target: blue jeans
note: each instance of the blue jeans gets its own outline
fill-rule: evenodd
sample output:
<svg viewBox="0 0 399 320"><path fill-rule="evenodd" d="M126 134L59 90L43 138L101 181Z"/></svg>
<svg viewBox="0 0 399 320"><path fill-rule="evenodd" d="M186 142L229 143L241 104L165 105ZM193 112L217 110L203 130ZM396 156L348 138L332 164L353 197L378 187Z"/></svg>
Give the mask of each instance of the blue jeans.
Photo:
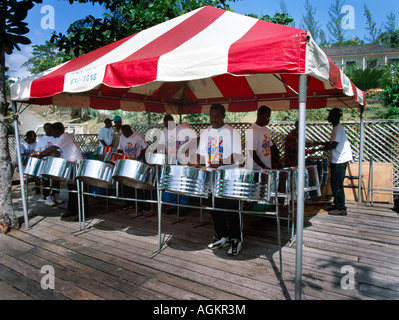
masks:
<svg viewBox="0 0 399 320"><path fill-rule="evenodd" d="M339 164L330 163L331 172L331 187L334 199L334 206L339 210L346 210L347 208L345 204L345 199L344 184L343 184L346 173L347 162Z"/></svg>
<svg viewBox="0 0 399 320"><path fill-rule="evenodd" d="M177 205L177 201L178 195L173 193L166 192L162 192L162 201L170 203L176 203ZM183 195L179 195L180 203L181 204L188 204L189 198L189 196ZM176 208L176 206L171 206L171 208ZM185 207L180 207L181 209L185 209Z"/></svg>

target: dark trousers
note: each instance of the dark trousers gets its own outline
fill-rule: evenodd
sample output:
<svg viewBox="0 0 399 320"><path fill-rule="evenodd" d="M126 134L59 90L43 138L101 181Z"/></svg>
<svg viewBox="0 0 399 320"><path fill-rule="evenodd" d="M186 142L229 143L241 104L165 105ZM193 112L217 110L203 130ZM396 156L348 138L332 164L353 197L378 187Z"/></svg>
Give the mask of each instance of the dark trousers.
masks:
<svg viewBox="0 0 399 320"><path fill-rule="evenodd" d="M140 189L136 189L132 187L124 185L123 186L123 197L135 199L136 197L136 192L137 190L137 199L146 200L147 200L147 190ZM147 207L145 202L139 202L138 200L137 205L138 203L138 208L143 210ZM135 205L135 201L127 200L125 206L128 207L133 206Z"/></svg>
<svg viewBox="0 0 399 320"><path fill-rule="evenodd" d="M336 164L332 163L330 164L331 174L331 186L334 199L334 206L339 210L346 210L345 199L344 184L344 180L346 172L347 162L346 163Z"/></svg>
<svg viewBox="0 0 399 320"><path fill-rule="evenodd" d="M78 193L72 192L68 192L68 207L67 205L68 210L76 215L79 213ZM88 202L88 196L86 195L82 198L84 198L84 205L85 210L84 212L86 217L88 214L89 205ZM77 184L75 183L68 183L68 191L76 191L77 189ZM87 184L83 184L84 192L88 192L88 186Z"/></svg>
<svg viewBox="0 0 399 320"><path fill-rule="evenodd" d="M242 231L243 227L242 218L242 214L237 212L219 211L216 209L211 212L211 214L213 219L215 232L218 238L223 237L227 237L231 239L237 239L242 242L243 240L243 236ZM237 200L224 199L220 198L215 198L215 207L218 208L237 210L239 209L239 201Z"/></svg>
<svg viewBox="0 0 399 320"><path fill-rule="evenodd" d="M45 198L50 195L50 191L51 191L51 195L53 196L58 193L59 195L60 191L56 190L58 191L54 190L55 191L48 189L43 189L42 193L44 198ZM56 189L60 189L60 181L54 180L52 182L52 187ZM50 180L48 179L43 179L43 186L49 188L50 186Z"/></svg>

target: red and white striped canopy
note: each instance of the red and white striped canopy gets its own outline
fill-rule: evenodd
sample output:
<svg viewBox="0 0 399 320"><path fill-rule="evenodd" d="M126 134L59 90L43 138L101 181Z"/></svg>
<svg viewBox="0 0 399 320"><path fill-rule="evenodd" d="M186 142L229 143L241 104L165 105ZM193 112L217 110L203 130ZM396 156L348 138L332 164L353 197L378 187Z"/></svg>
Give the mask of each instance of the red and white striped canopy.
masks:
<svg viewBox="0 0 399 320"><path fill-rule="evenodd" d="M273 110L284 110L298 108L299 73L308 75L307 108L340 107L355 107L365 104L364 92L355 87L351 82L317 45L307 31L271 23L212 7L206 6L103 47L35 76L22 80L12 86L12 101L73 107L90 107L95 109L181 113L193 113L208 112L211 103L223 103L227 111L236 112L257 110L260 105L266 104Z"/></svg>

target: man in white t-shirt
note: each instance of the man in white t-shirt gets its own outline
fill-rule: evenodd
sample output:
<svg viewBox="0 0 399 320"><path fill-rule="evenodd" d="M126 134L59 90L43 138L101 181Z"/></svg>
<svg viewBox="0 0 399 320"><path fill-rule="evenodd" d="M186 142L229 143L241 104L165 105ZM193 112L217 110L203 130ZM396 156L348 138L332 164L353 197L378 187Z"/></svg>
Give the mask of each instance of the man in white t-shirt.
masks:
<svg viewBox="0 0 399 320"><path fill-rule="evenodd" d="M115 116L112 121L113 121L115 126L114 126L112 135L113 139L112 145L113 149L113 151L116 151L119 145L119 140L122 135L122 120L120 116Z"/></svg>
<svg viewBox="0 0 399 320"><path fill-rule="evenodd" d="M165 128L163 129L157 145L157 152L163 152L167 155L169 164L182 164L184 165L190 162L190 145L196 148L197 134L190 128L188 124L176 124L173 118L170 114L166 114L163 120ZM178 197L176 194L166 192L162 192L162 198L164 202L171 203L177 203ZM179 195L180 204L188 204L189 200L189 196L183 195ZM177 207L172 205L166 213L167 215L172 214L177 212ZM182 207L179 212L181 216L185 216L188 212L187 207Z"/></svg>
<svg viewBox="0 0 399 320"><path fill-rule="evenodd" d="M329 150L330 152L331 185L334 199L334 206L328 209L328 213L331 215L347 215L347 208L345 203L344 180L346 172L347 163L353 160L352 156L352 152L349 141L346 135L345 130L341 123L339 122L342 115L342 109L335 108L329 111L329 115L327 120L333 125L333 129L331 133L330 141L323 143L324 147L322 150L326 151Z"/></svg>
<svg viewBox="0 0 399 320"><path fill-rule="evenodd" d="M142 161L145 153L145 150L148 146L144 139L141 135L137 133L132 131L130 125L123 125L121 131L122 129L122 135L119 140L118 152L126 155L130 159Z"/></svg>
<svg viewBox="0 0 399 320"><path fill-rule="evenodd" d="M37 145L35 151L39 153L56 144L57 138L53 136L53 131L51 123L46 123L42 126L46 134L42 136L37 140ZM52 191L50 195L50 189L43 189L44 203L49 206L54 206L54 205L63 203L63 200L59 197L60 191ZM60 189L60 182L53 179L52 186L56 189ZM50 179L42 179L44 187L49 188L50 186ZM61 156L59 150L55 150L52 154L48 155L57 157Z"/></svg>
<svg viewBox="0 0 399 320"><path fill-rule="evenodd" d="M112 127L112 121L108 118L104 120L105 127L100 128L98 138L100 147L103 146L103 147L112 146L113 140L113 134L114 130Z"/></svg>
<svg viewBox="0 0 399 320"><path fill-rule="evenodd" d="M271 138L269 129L266 127L270 120L271 112L270 108L266 106L261 106L257 112L257 119L255 123L246 131L246 168L253 170L268 169L272 169L272 150L273 142Z"/></svg>
<svg viewBox="0 0 399 320"><path fill-rule="evenodd" d="M122 125L121 130L122 134L119 139L119 144L117 148L119 153L123 153L130 159L144 162L145 151L148 145L144 139L141 135L137 133L132 131L130 125ZM124 185L123 184L123 188L124 196L131 198L133 198L135 193L134 188ZM137 189L137 195L139 199L145 199L144 189ZM139 212L144 212L146 208L145 202L138 202L138 208ZM133 206L133 204L130 200L125 205L124 209L126 209Z"/></svg>
<svg viewBox="0 0 399 320"><path fill-rule="evenodd" d="M53 130L53 136L58 139L55 145L51 146L44 150L39 153L39 158L42 158L51 154L58 149L61 149L62 158L70 162L74 162L78 163L84 159L82 154L78 146L71 135L67 132L65 132L65 128L61 122L57 122L52 124ZM73 192L69 192L68 205L68 210L61 215L62 218L70 216L74 216L74 220L78 220L78 209L79 211L78 202L78 197L77 193ZM76 191L77 188L76 183L68 183L68 191ZM87 215L88 209L88 203L87 196L84 196L85 215Z"/></svg>
<svg viewBox="0 0 399 320"><path fill-rule="evenodd" d="M36 140L37 136L35 132L36 131L31 130L27 132L25 138L21 139L20 139L19 143L21 152L21 156L28 157L29 157L33 156L37 145L37 141ZM35 192L36 194L40 194L40 180L39 178L35 178ZM23 172L23 168L22 168L20 172Z"/></svg>
<svg viewBox="0 0 399 320"><path fill-rule="evenodd" d="M34 152L36 148L37 144L36 137L37 137L35 132L31 130L27 132L25 138L22 139L21 138L19 144L20 142L21 155L24 156L31 156Z"/></svg>
<svg viewBox="0 0 399 320"><path fill-rule="evenodd" d="M241 138L238 132L229 125L224 123L225 115L225 109L223 105L219 104L213 104L210 109L210 117L211 125L201 133L198 150L197 151L199 163L205 163L207 168L218 168L224 165L229 165L237 163L241 160L242 156L241 152ZM242 229L242 214L238 212L234 212L218 211L217 209L211 212L214 223L215 232L214 241L208 246L211 250L226 246L229 242L231 244L227 254L234 255L239 253L242 247L243 238ZM220 198L215 198L215 207L226 209L239 210L239 201Z"/></svg>

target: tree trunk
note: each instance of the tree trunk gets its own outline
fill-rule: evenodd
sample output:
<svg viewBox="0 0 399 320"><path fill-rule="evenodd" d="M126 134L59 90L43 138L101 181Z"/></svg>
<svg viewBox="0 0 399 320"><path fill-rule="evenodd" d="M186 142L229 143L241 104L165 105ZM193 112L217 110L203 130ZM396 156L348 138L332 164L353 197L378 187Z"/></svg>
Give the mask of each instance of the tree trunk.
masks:
<svg viewBox="0 0 399 320"><path fill-rule="evenodd" d="M11 160L8 143L8 134L9 126L6 119L0 119L0 224L5 223L10 228L19 228L19 223L13 208L11 191L12 185L12 169ZM6 117L9 104L7 101L5 86L5 54L3 50L1 50L0 55L0 117L2 118Z"/></svg>

